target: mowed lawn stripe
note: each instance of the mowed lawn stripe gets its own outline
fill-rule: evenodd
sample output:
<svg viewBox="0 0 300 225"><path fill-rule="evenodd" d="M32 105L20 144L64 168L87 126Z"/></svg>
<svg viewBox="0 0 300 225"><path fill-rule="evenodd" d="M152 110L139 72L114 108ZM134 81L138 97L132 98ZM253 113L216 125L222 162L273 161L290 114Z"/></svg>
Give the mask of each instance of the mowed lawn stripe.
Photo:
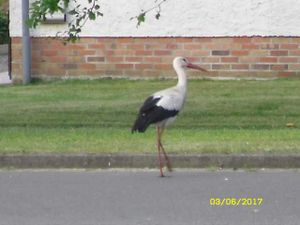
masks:
<svg viewBox="0 0 300 225"><path fill-rule="evenodd" d="M131 134L130 129L140 106L145 98L151 93L175 84L177 80L141 80L137 81L127 80L77 80L41 82L26 86L0 86L0 153L19 152L31 153L36 152L59 152L63 153L82 152L99 153L103 152L122 153L138 152L155 153L155 135L153 127L144 134ZM168 152L179 153L269 153L297 153L300 149L299 125L300 121L300 79L281 79L266 81L223 81L189 80L187 102L184 109L173 126L167 130L164 140Z"/></svg>

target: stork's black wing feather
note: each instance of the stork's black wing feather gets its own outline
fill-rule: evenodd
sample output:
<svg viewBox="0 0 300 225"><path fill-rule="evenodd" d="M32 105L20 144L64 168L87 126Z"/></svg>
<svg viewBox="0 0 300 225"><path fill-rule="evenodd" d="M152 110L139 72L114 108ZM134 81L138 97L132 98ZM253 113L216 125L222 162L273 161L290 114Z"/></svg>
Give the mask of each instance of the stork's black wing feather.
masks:
<svg viewBox="0 0 300 225"><path fill-rule="evenodd" d="M150 124L159 122L164 120L170 117L174 117L178 114L178 110L167 110L160 106L157 106L157 102L163 97L158 97L154 98L153 96L149 96L151 97L147 98L142 107L140 108L138 116L132 128L132 132L138 131L139 132L143 132L147 129Z"/></svg>
<svg viewBox="0 0 300 225"><path fill-rule="evenodd" d="M140 109L140 113L146 113L150 111L155 107L156 107L156 103L162 98L160 97L158 97L154 98L153 96L149 96L151 97L148 97L145 101L143 105Z"/></svg>

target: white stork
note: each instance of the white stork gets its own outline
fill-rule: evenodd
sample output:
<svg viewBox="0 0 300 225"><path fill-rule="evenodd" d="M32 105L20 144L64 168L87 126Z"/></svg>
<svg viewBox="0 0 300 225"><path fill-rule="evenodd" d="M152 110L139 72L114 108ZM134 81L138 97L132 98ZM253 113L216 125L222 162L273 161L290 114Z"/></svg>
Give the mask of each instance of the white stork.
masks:
<svg viewBox="0 0 300 225"><path fill-rule="evenodd" d="M147 129L150 124L156 124L157 134L157 141L158 157L160 172L161 177L165 176L164 175L162 170L163 166L161 155L161 150L164 155L168 170L172 171L171 163L166 153L162 144L161 139L165 127L175 120L178 113L182 110L184 103L186 99L187 87L187 82L186 69L189 68L195 69L207 72L207 71L199 66L193 64L189 62L186 58L182 57L176 57L173 61L173 66L178 76L178 82L176 86L166 89L157 92L148 97L140 109L136 120L132 128L132 132L143 132Z"/></svg>

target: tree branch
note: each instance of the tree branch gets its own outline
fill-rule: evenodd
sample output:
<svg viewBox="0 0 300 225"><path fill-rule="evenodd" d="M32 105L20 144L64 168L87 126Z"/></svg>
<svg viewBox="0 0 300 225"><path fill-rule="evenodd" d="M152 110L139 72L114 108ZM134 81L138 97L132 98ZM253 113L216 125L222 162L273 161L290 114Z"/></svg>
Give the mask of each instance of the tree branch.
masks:
<svg viewBox="0 0 300 225"><path fill-rule="evenodd" d="M160 18L161 14L161 5L167 1L169 0L155 0L155 3L158 3L156 4L152 7L146 10L144 10L142 9L139 15L135 16L136 17L131 17L130 20L136 19L137 21L137 25L135 26L139 27L141 24L141 23L145 22L146 16L148 13L156 9L157 9L157 11L155 17L158 20Z"/></svg>
<svg viewBox="0 0 300 225"><path fill-rule="evenodd" d="M35 28L43 22L45 17L49 14L51 15L57 12L67 13L67 14L72 16L73 18L68 24L68 30L62 32L58 32L57 36L68 36L63 40L68 43L69 41L74 42L79 39L79 35L82 29L88 20L95 20L99 17L103 17L103 13L100 10L100 6L98 3L99 0L88 0L88 7L83 7L79 4L77 4L77 0L73 0L76 4L73 9L67 10L70 5L70 0L36 0L31 4L30 13L30 17L27 23L31 28ZM64 3L62 8L61 3Z"/></svg>
<svg viewBox="0 0 300 225"><path fill-rule="evenodd" d="M88 6L81 6L81 4L77 3L77 0L35 0L31 5L30 10L30 14L29 19L27 22L30 28L35 28L42 23L47 15L51 15L57 12L65 13L71 16L72 18L70 22L68 22L68 30L62 32L58 32L56 36L61 36L65 37L63 42L75 42L80 38L79 35L88 20L95 20L98 18L104 16L100 9L100 5L97 3L101 0L85 0L88 2ZM157 19L159 19L161 14L161 5L169 0L155 0L155 5L147 10L143 10L136 16L130 19L137 19L137 27L141 25L142 22L145 22L145 18L148 13L154 10L157 10L155 17ZM66 9L71 6L70 5L70 1L75 2L75 6L69 10Z"/></svg>

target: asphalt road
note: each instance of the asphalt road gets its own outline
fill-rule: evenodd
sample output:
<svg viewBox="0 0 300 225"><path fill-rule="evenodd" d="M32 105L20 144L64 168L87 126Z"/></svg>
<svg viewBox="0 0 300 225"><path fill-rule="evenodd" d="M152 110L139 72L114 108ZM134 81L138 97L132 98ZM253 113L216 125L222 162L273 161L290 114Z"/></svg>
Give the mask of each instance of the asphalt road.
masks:
<svg viewBox="0 0 300 225"><path fill-rule="evenodd" d="M88 171L80 170L5 170L0 172L0 225L7 225L157 225L266 225L300 225L300 172L296 170L274 170L238 171L178 170L163 178L159 178L157 170L92 170ZM221 207L210 205L210 198L226 198ZM232 206L234 200L225 200L228 199L252 198L252 202L242 199L247 206L240 202L238 206ZM259 205L258 198L262 198L263 202ZM217 203L211 199L211 203Z"/></svg>

